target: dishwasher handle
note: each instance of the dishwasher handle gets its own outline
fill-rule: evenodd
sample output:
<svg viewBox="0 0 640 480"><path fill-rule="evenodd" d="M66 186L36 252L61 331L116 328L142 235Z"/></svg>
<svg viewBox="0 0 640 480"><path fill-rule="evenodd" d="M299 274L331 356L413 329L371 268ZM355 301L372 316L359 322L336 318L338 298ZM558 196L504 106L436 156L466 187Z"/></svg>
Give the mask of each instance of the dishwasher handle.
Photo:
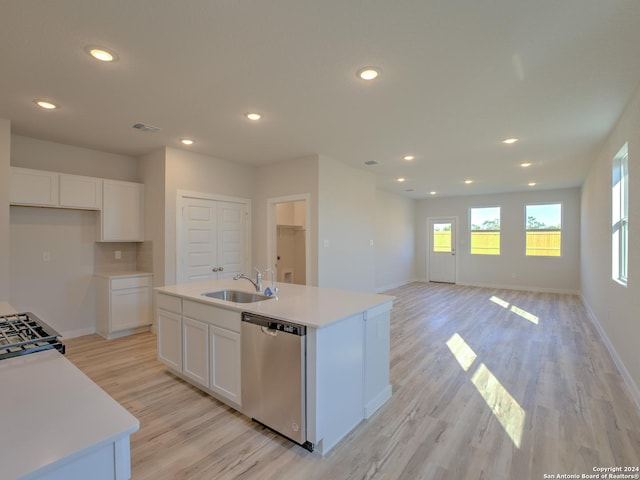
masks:
<svg viewBox="0 0 640 480"><path fill-rule="evenodd" d="M278 332L300 336L306 336L306 326L263 316L244 312L242 315L242 321L251 324L260 326L263 333L273 336L276 336Z"/></svg>

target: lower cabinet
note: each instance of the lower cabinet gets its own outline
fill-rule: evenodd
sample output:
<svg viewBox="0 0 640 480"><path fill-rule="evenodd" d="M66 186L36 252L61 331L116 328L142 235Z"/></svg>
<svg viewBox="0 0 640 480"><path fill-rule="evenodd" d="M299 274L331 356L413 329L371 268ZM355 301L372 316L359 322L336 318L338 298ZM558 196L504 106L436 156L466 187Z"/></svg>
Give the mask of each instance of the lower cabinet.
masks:
<svg viewBox="0 0 640 480"><path fill-rule="evenodd" d="M241 405L241 388L240 357L241 353L240 344L240 334L232 331L210 325L209 330L210 374L210 387L213 391L237 404Z"/></svg>
<svg viewBox="0 0 640 480"><path fill-rule="evenodd" d="M136 274L130 275L106 274L97 276L98 280L97 303L97 333L108 339L114 338L147 329L151 325L152 313L151 290L152 278L150 274Z"/></svg>
<svg viewBox="0 0 640 480"><path fill-rule="evenodd" d="M241 353L240 332L241 313L198 302L183 300L169 295L157 294L157 306L158 359L193 383L213 393L222 400L227 400L236 408L241 405L241 371L240 357Z"/></svg>
<svg viewBox="0 0 640 480"><path fill-rule="evenodd" d="M209 364L208 329L210 328L206 323L186 317L184 317L182 326L183 328L183 374L201 385L207 388L209 387Z"/></svg>
<svg viewBox="0 0 640 480"><path fill-rule="evenodd" d="M169 367L177 371L182 371L182 319L180 314L160 309L158 309L157 320L158 359L164 363Z"/></svg>

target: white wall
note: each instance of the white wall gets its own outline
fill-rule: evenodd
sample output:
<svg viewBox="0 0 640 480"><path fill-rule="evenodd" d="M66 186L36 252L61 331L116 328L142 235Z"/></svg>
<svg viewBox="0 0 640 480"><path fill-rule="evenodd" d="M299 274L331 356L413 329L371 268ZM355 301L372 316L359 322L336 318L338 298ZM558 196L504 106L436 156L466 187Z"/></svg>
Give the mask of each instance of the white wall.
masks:
<svg viewBox="0 0 640 480"><path fill-rule="evenodd" d="M610 350L640 406L640 356L638 346L640 335L640 240L640 126L640 88L631 100L619 122L606 142L591 169L582 189L582 228L581 279L583 299L596 321ZM611 211L612 159L626 141L628 142L629 162L629 235L628 284L625 288L611 279Z"/></svg>
<svg viewBox="0 0 640 480"><path fill-rule="evenodd" d="M415 251L415 201L383 190L376 190L375 230L375 285L376 291L384 291L406 283L414 279Z"/></svg>
<svg viewBox="0 0 640 480"><path fill-rule="evenodd" d="M375 264L374 247L369 243L375 240L375 230L376 184L374 175L355 168L326 157L320 157L319 166L319 193L318 226L319 251L318 260L318 286L350 290L375 292Z"/></svg>
<svg viewBox="0 0 640 480"><path fill-rule="evenodd" d="M11 164L15 166L79 175L90 176L109 179L134 182L138 181L138 171L137 160L133 157L103 152L95 150L36 139L28 137L13 135L11 139Z"/></svg>
<svg viewBox="0 0 640 480"><path fill-rule="evenodd" d="M252 167L183 150L166 147L165 152L165 218L164 285L176 284L176 202L178 190L182 190L250 199L253 198L254 180L255 169Z"/></svg>
<svg viewBox="0 0 640 480"><path fill-rule="evenodd" d="M10 158L11 150L10 123L8 120L0 118L0 301L8 301L10 298L10 238L9 231L10 217L9 202L10 180Z"/></svg>
<svg viewBox="0 0 640 480"><path fill-rule="evenodd" d="M267 199L295 195L309 194L309 199L310 216L307 220L311 264L307 276L307 285L318 285L317 261L318 249L318 219L319 157L315 155L281 162L257 168L255 174L255 190L253 207L254 233L254 257L256 266L263 268L267 266Z"/></svg>
<svg viewBox="0 0 640 480"><path fill-rule="evenodd" d="M578 293L580 286L580 188L568 189L471 196L434 198L419 201L416 212L417 244L416 266L418 278L427 279L427 266L428 258L427 217L457 217L457 243L456 254L458 274L457 283L467 285L488 286L568 293ZM562 203L562 257L525 257L525 205L536 203ZM469 234L469 208L486 206L501 206L501 255L470 255Z"/></svg>

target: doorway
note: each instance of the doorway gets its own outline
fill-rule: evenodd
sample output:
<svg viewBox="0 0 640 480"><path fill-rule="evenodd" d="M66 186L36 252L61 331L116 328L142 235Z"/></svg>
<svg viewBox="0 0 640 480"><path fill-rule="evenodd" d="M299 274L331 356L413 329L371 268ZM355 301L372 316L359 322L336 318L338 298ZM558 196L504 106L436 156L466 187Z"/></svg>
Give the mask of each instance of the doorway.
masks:
<svg viewBox="0 0 640 480"><path fill-rule="evenodd" d="M268 251L267 259L269 267L275 270L277 282L306 285L309 269L309 236L308 232L309 212L309 195L304 194L292 196L267 199L269 240L267 245Z"/></svg>
<svg viewBox="0 0 640 480"><path fill-rule="evenodd" d="M428 226L429 250L428 280L432 282L452 283L456 283L456 217L444 217L442 218L428 218Z"/></svg>

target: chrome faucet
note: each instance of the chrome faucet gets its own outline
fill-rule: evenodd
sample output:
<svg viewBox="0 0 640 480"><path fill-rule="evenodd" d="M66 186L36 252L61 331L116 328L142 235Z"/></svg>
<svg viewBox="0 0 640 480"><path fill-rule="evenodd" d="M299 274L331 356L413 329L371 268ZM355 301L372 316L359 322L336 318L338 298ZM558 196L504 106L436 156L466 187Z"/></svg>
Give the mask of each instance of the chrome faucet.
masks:
<svg viewBox="0 0 640 480"><path fill-rule="evenodd" d="M233 277L234 280L238 280L241 278L243 278L251 282L254 286L256 290L256 292L261 292L262 288L262 274L260 270L256 267L255 268L256 272L257 270L256 281L253 280L249 277L242 273L238 274Z"/></svg>

